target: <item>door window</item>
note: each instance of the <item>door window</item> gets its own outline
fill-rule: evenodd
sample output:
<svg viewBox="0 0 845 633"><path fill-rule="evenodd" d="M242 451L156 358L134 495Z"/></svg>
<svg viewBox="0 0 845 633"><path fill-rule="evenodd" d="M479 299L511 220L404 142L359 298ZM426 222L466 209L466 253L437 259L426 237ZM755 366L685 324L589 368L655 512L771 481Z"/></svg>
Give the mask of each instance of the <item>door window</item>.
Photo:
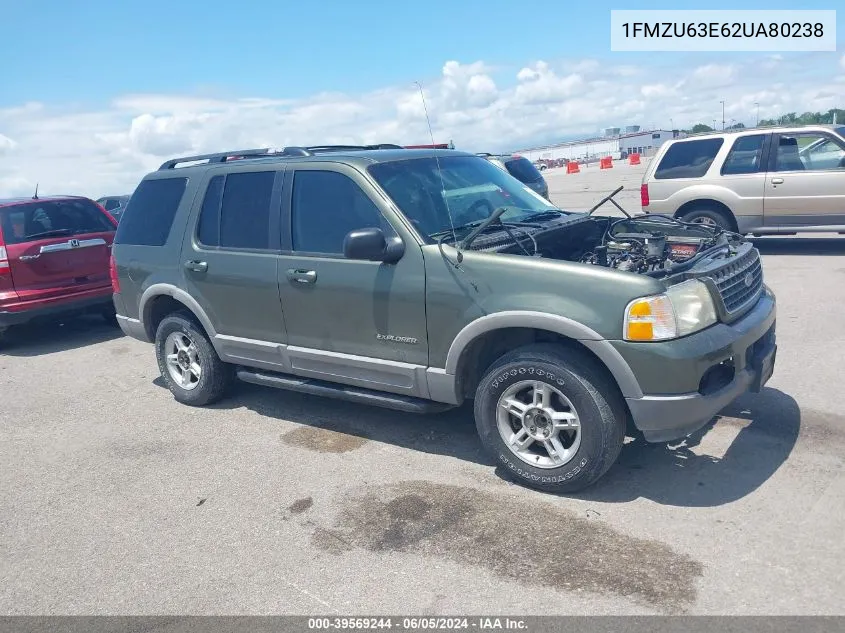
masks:
<svg viewBox="0 0 845 633"><path fill-rule="evenodd" d="M271 201L276 171L261 171L259 172L238 172L212 178L205 195L201 210L197 237L202 245L214 247L239 249L270 250L270 235Z"/></svg>
<svg viewBox="0 0 845 633"><path fill-rule="evenodd" d="M780 135L776 158L775 171L795 171L806 170L821 171L845 169L845 144L825 134L808 132L785 135Z"/></svg>
<svg viewBox="0 0 845 633"><path fill-rule="evenodd" d="M721 175L752 174L760 171L762 156L763 146L766 135L760 134L758 135L741 136L736 139L729 153L721 170Z"/></svg>
<svg viewBox="0 0 845 633"><path fill-rule="evenodd" d="M378 208L360 187L349 177L338 172L301 170L295 173L293 185L292 218L291 236L293 250L299 252L330 255L342 255L344 238L353 230L375 227L387 231L388 226Z"/></svg>

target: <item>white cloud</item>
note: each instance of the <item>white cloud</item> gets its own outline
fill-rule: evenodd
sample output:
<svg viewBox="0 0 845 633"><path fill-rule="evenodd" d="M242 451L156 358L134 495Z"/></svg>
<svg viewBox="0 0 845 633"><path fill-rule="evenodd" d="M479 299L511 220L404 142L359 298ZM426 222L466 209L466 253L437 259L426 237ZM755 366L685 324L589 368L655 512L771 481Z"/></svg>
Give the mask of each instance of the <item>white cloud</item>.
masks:
<svg viewBox="0 0 845 633"><path fill-rule="evenodd" d="M171 156L234 149L330 143L390 142L404 144L431 142L418 87L410 79L407 83L361 94L325 93L295 100L263 95L250 96L125 94L95 109L27 102L0 110L0 195L29 195L38 181L40 191L100 196L107 192L131 191L144 174ZM706 64L690 69L680 65L662 67L607 64L594 60L532 61L505 72L480 61L469 63L446 61L437 80L425 81L424 92L436 142L453 140L458 148L473 151L507 151L576 134L590 134L601 128L631 124L685 127L722 118L720 101L725 100L725 118L754 124L758 104L761 119L789 112L844 107L833 87L839 73L839 53L813 60L814 73L807 73L803 57L758 56L730 63ZM780 64L775 83L771 73L760 72L762 63Z"/></svg>
<svg viewBox="0 0 845 633"><path fill-rule="evenodd" d="M18 144L10 138L0 133L0 155L6 154L11 152Z"/></svg>
<svg viewBox="0 0 845 633"><path fill-rule="evenodd" d="M840 64L844 70L845 68L845 56L844 54L840 60Z"/></svg>

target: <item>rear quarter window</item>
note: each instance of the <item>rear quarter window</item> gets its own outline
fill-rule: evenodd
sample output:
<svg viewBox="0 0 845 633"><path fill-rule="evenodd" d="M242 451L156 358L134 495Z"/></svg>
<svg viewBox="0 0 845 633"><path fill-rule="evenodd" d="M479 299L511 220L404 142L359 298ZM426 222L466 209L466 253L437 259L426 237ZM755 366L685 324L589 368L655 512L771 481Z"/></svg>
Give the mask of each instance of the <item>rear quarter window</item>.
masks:
<svg viewBox="0 0 845 633"><path fill-rule="evenodd" d="M514 177L523 182L534 182L542 178L542 174L528 159L523 157L505 162L506 169Z"/></svg>
<svg viewBox="0 0 845 633"><path fill-rule="evenodd" d="M132 196L121 217L114 243L131 245L154 246L163 246L167 240L178 208L187 187L187 178L179 177L143 180Z"/></svg>
<svg viewBox="0 0 845 633"><path fill-rule="evenodd" d="M708 171L724 142L722 138L712 138L677 142L670 145L660 162L655 171L654 179L695 178L703 177Z"/></svg>

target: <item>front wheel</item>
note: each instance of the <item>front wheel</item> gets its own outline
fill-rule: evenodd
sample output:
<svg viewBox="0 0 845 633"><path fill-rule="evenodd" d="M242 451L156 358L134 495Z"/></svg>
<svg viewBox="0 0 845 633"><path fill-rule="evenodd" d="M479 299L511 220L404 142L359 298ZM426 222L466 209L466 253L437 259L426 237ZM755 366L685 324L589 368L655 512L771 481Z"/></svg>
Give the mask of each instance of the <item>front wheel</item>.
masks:
<svg viewBox="0 0 845 633"><path fill-rule="evenodd" d="M155 343L156 355L161 375L177 401L192 406L204 406L220 400L226 393L233 379L232 367L222 362L205 333L188 314L181 312L164 317L157 329Z"/></svg>
<svg viewBox="0 0 845 633"><path fill-rule="evenodd" d="M532 345L506 354L490 368L478 386L475 401L476 425L483 444L513 479L530 487L553 492L573 492L586 488L604 475L617 459L624 441L626 417L615 387L595 365L591 359L578 352L551 345Z"/></svg>

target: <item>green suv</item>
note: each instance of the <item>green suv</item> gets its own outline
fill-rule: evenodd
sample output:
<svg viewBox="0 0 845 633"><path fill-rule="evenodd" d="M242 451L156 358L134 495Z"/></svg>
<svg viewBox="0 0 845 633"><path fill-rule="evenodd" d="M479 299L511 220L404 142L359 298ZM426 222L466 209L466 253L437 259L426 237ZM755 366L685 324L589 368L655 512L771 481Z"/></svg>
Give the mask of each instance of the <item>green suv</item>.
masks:
<svg viewBox="0 0 845 633"><path fill-rule="evenodd" d="M564 211L482 157L453 150L327 147L244 150L169 160L144 178L130 200L116 234L111 269L116 310L125 334L154 344L160 372L178 402L201 407L222 398L235 380L419 413L441 411L473 400L475 422L483 443L497 463L516 480L544 490L575 491L596 482L617 459L627 430L653 442L674 441L700 428L741 393L760 390L774 370L776 299L764 283L759 252L739 234L657 215L613 218Z"/></svg>

